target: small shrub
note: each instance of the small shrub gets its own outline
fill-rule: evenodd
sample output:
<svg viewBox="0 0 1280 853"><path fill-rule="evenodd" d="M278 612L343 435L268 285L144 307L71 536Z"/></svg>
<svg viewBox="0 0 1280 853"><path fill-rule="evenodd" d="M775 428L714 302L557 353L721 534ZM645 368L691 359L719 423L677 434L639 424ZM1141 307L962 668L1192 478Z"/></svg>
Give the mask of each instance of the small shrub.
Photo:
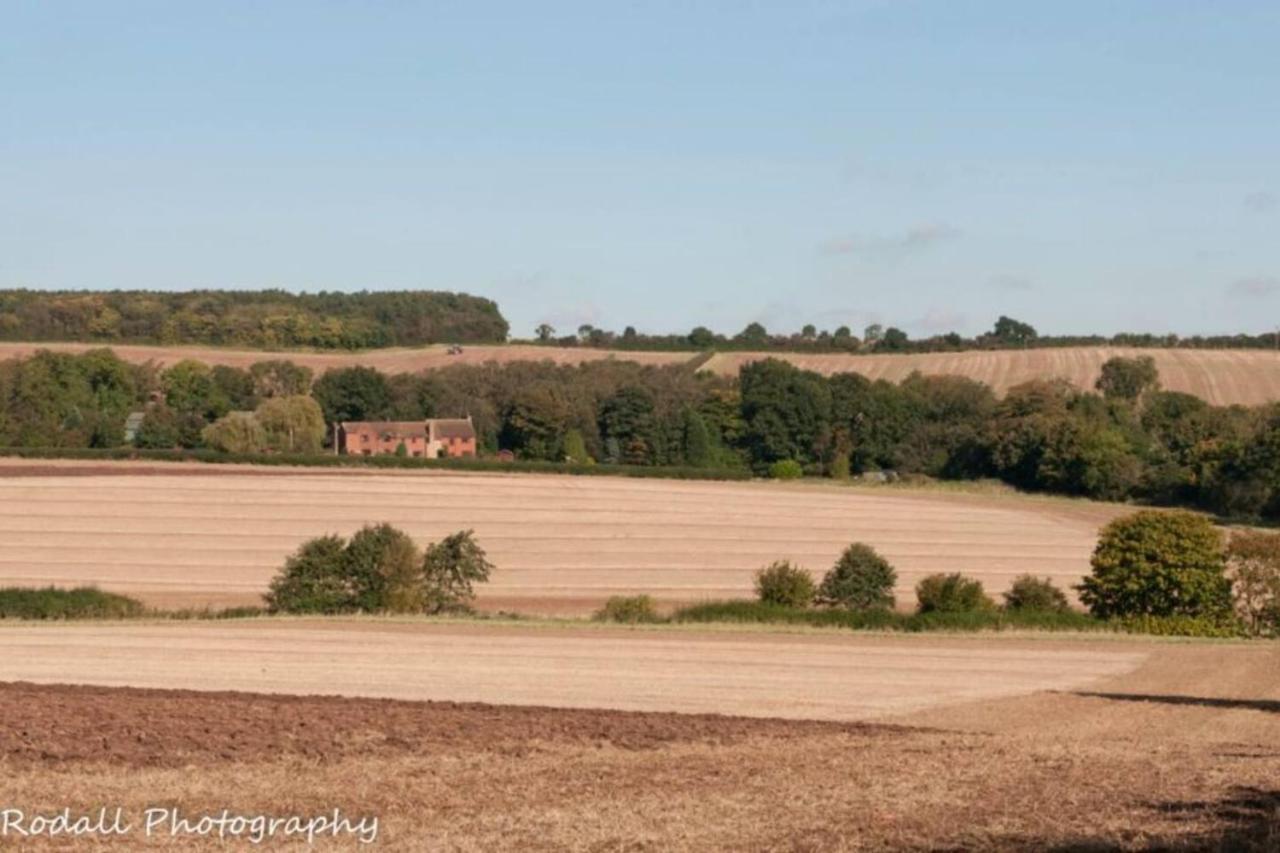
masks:
<svg viewBox="0 0 1280 853"><path fill-rule="evenodd" d="M755 578L755 587L758 600L763 603L803 609L812 603L815 593L815 584L809 573L801 568L792 566L788 561L777 561L768 567L757 572Z"/></svg>
<svg viewBox="0 0 1280 853"><path fill-rule="evenodd" d="M789 459L784 459L771 464L768 469L770 478L780 480L787 480L798 479L802 477L804 473L803 468L799 462Z"/></svg>
<svg viewBox="0 0 1280 853"><path fill-rule="evenodd" d="M1106 618L1144 615L1222 617L1231 611L1231 582L1227 577L1221 536L1206 517L1187 512L1144 511L1113 521L1104 528L1092 558L1092 574L1079 586L1081 599L1095 616Z"/></svg>
<svg viewBox="0 0 1280 853"><path fill-rule="evenodd" d="M821 603L850 610L892 609L895 603L893 592L897 578L895 569L870 546L862 543L854 543L847 547L835 564L822 581L817 597Z"/></svg>
<svg viewBox="0 0 1280 853"><path fill-rule="evenodd" d="M1053 612L1065 612L1069 610L1069 602L1064 592L1055 586L1049 578L1039 578L1029 575L1023 575L1016 579L1004 594L1005 610L1016 611Z"/></svg>
<svg viewBox="0 0 1280 853"><path fill-rule="evenodd" d="M424 609L430 613L453 611L469 611L474 598L473 584L487 581L494 566L488 560L485 552L476 541L472 529L453 534L427 548L422 565L422 579L424 595Z"/></svg>
<svg viewBox="0 0 1280 853"><path fill-rule="evenodd" d="M45 588L30 588L12 587L0 588L0 619L58 620L69 619L122 619L142 616L145 611L141 602L126 596L105 592L92 587L65 589L50 586Z"/></svg>
<svg viewBox="0 0 1280 853"><path fill-rule="evenodd" d="M947 574L939 574L929 575L918 583L916 589L919 613L967 613L991 611L995 608L994 602L986 595L980 582L957 573Z"/></svg>
<svg viewBox="0 0 1280 853"><path fill-rule="evenodd" d="M846 453L838 453L832 459L828 467L828 475L833 479L842 480L846 480L850 477L851 471L850 456Z"/></svg>
<svg viewBox="0 0 1280 853"><path fill-rule="evenodd" d="M637 595L635 596L614 596L608 599L603 608L594 614L594 618L598 621L622 623L629 624L652 623L661 621L652 598L647 595Z"/></svg>

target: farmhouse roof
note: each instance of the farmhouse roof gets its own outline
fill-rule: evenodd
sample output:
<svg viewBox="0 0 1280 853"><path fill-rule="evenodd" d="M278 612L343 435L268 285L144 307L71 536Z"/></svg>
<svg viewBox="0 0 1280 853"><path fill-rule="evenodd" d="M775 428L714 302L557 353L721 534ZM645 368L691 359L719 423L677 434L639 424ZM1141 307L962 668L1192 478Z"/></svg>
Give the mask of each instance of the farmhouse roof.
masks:
<svg viewBox="0 0 1280 853"><path fill-rule="evenodd" d="M428 421L433 437L438 438L449 438L470 439L476 436L473 424L470 418L465 419L432 419Z"/></svg>
<svg viewBox="0 0 1280 853"><path fill-rule="evenodd" d="M349 432L371 432L380 435L389 435L399 437L426 437L428 430L426 423L419 421L348 421L341 424L343 430Z"/></svg>

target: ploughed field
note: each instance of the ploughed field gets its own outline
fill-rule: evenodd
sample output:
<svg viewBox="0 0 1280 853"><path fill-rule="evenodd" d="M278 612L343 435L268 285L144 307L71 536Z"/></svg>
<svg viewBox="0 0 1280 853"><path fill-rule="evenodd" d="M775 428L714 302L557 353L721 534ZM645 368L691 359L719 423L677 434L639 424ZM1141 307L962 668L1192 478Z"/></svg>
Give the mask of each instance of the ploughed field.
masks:
<svg viewBox="0 0 1280 853"><path fill-rule="evenodd" d="M826 375L850 371L874 379L901 380L914 371L929 374L959 375L990 385L1001 395L1014 385L1034 379L1065 378L1082 389L1092 389L1104 362L1114 356L1150 355L1156 362L1164 389L1188 393L1215 404L1257 405L1280 400L1280 353L1258 349L1239 350L1144 349L1115 347L1067 347L1036 349L881 355L730 352L713 355L700 369L735 376L743 364L765 358L777 358ZM614 351L573 347L567 348L517 345L467 345L461 354L449 355L446 347L401 348L353 352L262 351L199 347L169 347L149 345L120 345L111 347L123 360L139 363L153 361L164 366L189 357L208 363L244 367L265 359L282 358L309 366L318 373L334 367L365 365L389 372L414 372L456 364L523 361L553 361L559 364L577 364L609 358L654 365L684 364L698 357L696 352ZM98 345L77 343L0 343L0 359L29 355L39 348L78 353Z"/></svg>
<svg viewBox="0 0 1280 853"><path fill-rule="evenodd" d="M979 578L994 595L1020 574L1035 572L1067 588L1086 573L1098 527L1125 508L1056 499L766 482L711 482L520 474L342 471L204 466L15 462L4 463L0 488L0 585L93 584L159 605L188 606L255 603L290 553L305 539L331 533L350 534L364 524L392 523L424 544L461 529L473 529L498 569L480 591L481 608L575 615L594 609L612 595L647 593L666 603L752 596L754 571L775 560L790 559L821 577L848 543L864 540L898 566L900 605L913 606L913 585L926 573L959 571Z"/></svg>
<svg viewBox="0 0 1280 853"><path fill-rule="evenodd" d="M132 835L102 840L107 848L240 849L244 839L140 834L143 812L159 803L194 821L205 815L378 817L380 850L1172 850L1273 851L1280 847L1280 649L1275 643L1175 643L1129 638L870 636L833 631L800 633L557 628L364 619L276 620L0 627L0 802L25 814L120 808ZM80 849L64 840L18 839L16 849ZM318 849L353 849L349 838L319 840Z"/></svg>

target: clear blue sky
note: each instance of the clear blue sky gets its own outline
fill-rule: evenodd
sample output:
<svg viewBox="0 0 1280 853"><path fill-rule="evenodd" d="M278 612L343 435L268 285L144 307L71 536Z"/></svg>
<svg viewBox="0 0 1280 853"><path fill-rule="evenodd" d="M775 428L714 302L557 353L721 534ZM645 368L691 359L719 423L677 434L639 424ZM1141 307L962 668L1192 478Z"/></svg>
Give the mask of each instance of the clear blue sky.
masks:
<svg viewBox="0 0 1280 853"><path fill-rule="evenodd" d="M886 322L917 334L983 331L1003 312L1052 332L1272 330L1280 321L1280 2L762 2L413 3L409 2L0 2L0 287L54 288L456 289L496 298L520 336L544 319L566 331L581 323L671 332L702 324L731 332L756 319L777 330Z"/></svg>

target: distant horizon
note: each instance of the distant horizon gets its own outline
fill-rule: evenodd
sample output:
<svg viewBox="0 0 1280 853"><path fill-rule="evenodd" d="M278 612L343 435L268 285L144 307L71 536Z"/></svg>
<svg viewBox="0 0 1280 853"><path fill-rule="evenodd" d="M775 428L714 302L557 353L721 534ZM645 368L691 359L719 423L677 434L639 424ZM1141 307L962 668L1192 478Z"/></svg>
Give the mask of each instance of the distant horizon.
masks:
<svg viewBox="0 0 1280 853"><path fill-rule="evenodd" d="M318 2L192 4L62 2L9 4L0 36L0 287L170 289L175 283L227 290L272 287L293 291L408 289L455 290L495 299L520 337L540 324L681 331L700 325L729 333L757 320L769 328L895 325L916 339L950 331L973 337L1004 313L1050 334L1267 334L1280 322L1280 118L1265 94L1280 88L1280 4L1263 0L1042 4L800 0L794 4L660 3L640 7L558 0L545 4L345 4Z"/></svg>
<svg viewBox="0 0 1280 853"><path fill-rule="evenodd" d="M227 293L280 291L294 295L332 293L360 293L429 292L462 294L492 301L510 324L509 339L527 340L536 338L536 325L522 332L504 311L502 301L484 293L448 288L310 288L237 286L223 287L142 288L122 287L87 288L61 287L0 287L0 292L24 290L48 293L58 292L84 294L115 292L152 292L156 293L213 292ZM917 335L891 320L876 323L886 329L897 328L907 332L911 340L922 340L945 335L954 331L971 340L989 333L1000 316L1008 316L1033 326L1039 336L1052 338L1095 337L1111 338L1117 335L1147 335L1159 338L1174 336L1180 339L1221 337L1243 335L1256 336L1280 333L1280 324L1257 331L1240 330L1221 332L1154 330L1127 328L1113 332L1091 331L1048 331L1029 318L1000 312L992 315L989 325L981 330L967 335L956 330L946 330ZM732 328L703 324L695 324L683 329L660 330L641 327L631 323L623 323L617 326L590 324L595 328L620 334L630 325L641 335L660 336L686 335L694 329L702 326L717 334L732 338L746 327ZM833 332L841 325L847 325L854 336L862 338L866 327L846 323L833 323L827 326L802 319L796 327L770 327L768 323L760 321L770 335L783 336L799 334L807 323L812 323L819 332ZM576 334L579 325L562 327L554 326L558 338Z"/></svg>

